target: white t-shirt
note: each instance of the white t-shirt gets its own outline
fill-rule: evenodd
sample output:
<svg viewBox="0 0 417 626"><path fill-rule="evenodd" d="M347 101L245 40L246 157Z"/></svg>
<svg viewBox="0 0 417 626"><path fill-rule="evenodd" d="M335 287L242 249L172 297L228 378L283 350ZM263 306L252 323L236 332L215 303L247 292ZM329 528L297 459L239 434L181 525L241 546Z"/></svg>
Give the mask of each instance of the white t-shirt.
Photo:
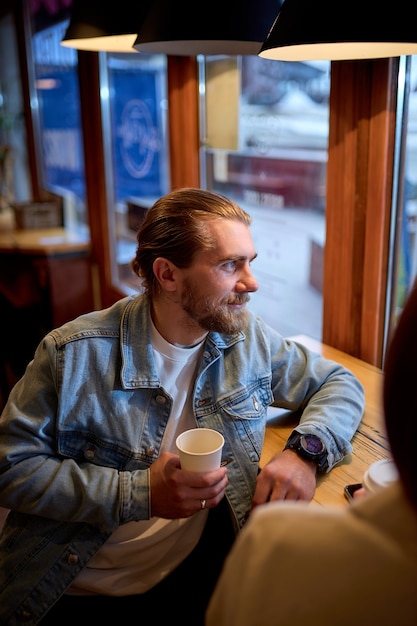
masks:
<svg viewBox="0 0 417 626"><path fill-rule="evenodd" d="M119 596L142 593L153 587L183 561L195 546L200 538L207 518L208 510L202 510L191 517L172 520L154 517L149 520L128 523L121 526L112 534L78 576L67 592L73 594L95 594ZM204 341L190 348L181 348L168 343L151 324L151 336L155 360L161 382L166 391L172 396L173 402L172 410L160 449L177 453L175 441L178 434L196 425L192 408L192 393L198 360L204 348Z"/></svg>

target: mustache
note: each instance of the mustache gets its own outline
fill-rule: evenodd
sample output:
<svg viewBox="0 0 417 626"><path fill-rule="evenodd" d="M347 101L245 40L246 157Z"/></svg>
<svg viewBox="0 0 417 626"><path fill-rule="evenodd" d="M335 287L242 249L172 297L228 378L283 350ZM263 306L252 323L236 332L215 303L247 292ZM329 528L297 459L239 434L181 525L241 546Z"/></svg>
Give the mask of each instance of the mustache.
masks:
<svg viewBox="0 0 417 626"><path fill-rule="evenodd" d="M245 304L249 302L250 301L250 297L247 293L245 294L237 295L232 298L227 299L227 304L233 305L234 304Z"/></svg>

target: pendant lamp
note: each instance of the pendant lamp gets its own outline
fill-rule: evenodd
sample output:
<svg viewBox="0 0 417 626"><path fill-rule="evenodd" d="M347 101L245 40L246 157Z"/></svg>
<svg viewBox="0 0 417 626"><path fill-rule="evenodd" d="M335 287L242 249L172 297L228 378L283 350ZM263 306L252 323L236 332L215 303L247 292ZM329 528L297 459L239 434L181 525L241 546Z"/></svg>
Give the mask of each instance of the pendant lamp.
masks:
<svg viewBox="0 0 417 626"><path fill-rule="evenodd" d="M139 52L160 53L175 55L257 55L280 8L283 0L210 0L205 3L200 3L196 0L153 0L145 20L140 28L134 46Z"/></svg>
<svg viewBox="0 0 417 626"><path fill-rule="evenodd" d="M379 0L364 0L355 3L332 0L284 0L276 19L259 53L260 57L277 60L294 61L367 59L393 57L417 53L417 25L410 12L410 0L399 0L389 3L383 3Z"/></svg>
<svg viewBox="0 0 417 626"><path fill-rule="evenodd" d="M70 21L69 25L61 42L62 46L83 50L121 52L136 52L133 46L142 22L150 4L150 0L119 0L109 3L102 0L73 0Z"/></svg>

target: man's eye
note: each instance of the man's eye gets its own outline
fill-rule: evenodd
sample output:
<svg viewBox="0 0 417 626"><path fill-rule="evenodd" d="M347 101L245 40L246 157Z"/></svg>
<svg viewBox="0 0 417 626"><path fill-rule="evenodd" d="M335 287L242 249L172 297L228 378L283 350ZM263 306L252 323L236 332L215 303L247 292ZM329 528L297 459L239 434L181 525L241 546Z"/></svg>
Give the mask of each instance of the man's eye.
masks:
<svg viewBox="0 0 417 626"><path fill-rule="evenodd" d="M224 263L222 267L227 271L229 272L233 272L236 270L237 266L237 262L233 260L232 260Z"/></svg>

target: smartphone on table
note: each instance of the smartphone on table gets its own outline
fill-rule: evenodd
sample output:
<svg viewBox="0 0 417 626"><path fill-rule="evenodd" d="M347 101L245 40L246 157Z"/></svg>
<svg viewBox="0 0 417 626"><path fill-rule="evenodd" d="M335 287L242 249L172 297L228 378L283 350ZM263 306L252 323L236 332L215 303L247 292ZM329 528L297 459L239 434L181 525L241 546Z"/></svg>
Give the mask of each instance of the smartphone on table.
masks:
<svg viewBox="0 0 417 626"><path fill-rule="evenodd" d="M344 493L346 498L351 502L354 498L354 494L357 490L362 488L362 483L355 483L353 484L349 484L344 487Z"/></svg>

